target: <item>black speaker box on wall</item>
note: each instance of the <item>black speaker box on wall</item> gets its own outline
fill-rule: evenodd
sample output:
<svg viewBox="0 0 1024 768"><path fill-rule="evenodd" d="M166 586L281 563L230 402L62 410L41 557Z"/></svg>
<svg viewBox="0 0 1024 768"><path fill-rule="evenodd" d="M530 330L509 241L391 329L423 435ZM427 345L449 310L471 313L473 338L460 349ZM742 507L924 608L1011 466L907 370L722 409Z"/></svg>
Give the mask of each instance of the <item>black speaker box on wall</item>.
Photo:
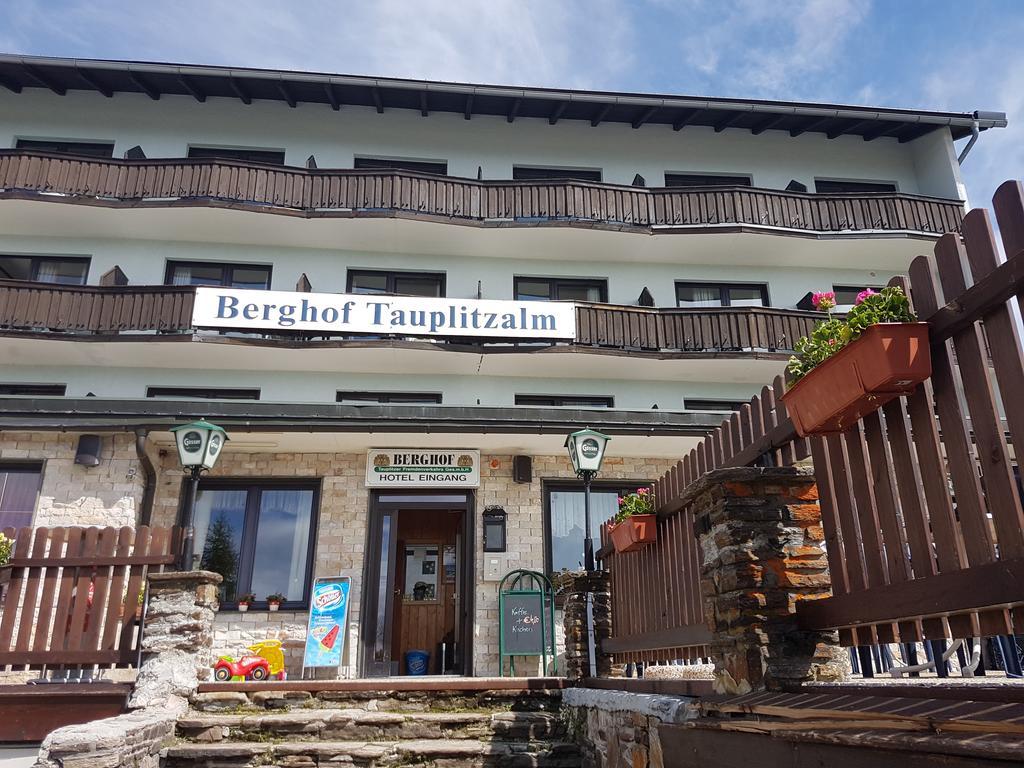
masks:
<svg viewBox="0 0 1024 768"><path fill-rule="evenodd" d="M518 483L528 483L532 482L532 456L518 455L513 457L512 470L513 480Z"/></svg>
<svg viewBox="0 0 1024 768"><path fill-rule="evenodd" d="M93 467L97 466L101 463L102 443L102 438L98 435L86 434L80 436L77 447L74 463L89 467Z"/></svg>

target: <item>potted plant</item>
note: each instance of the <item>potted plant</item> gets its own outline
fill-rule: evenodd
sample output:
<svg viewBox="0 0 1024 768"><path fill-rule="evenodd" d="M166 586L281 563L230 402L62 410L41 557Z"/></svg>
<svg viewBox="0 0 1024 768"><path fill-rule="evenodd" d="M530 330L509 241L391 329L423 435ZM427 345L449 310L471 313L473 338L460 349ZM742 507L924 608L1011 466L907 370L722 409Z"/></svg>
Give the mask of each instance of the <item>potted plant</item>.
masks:
<svg viewBox="0 0 1024 768"><path fill-rule="evenodd" d="M855 305L844 318L833 318L830 311L836 306L833 292L814 293L812 299L816 308L829 313L829 318L817 324L810 336L800 339L794 346L796 352L787 367L790 388L782 397L797 432L802 436L843 432L862 418L898 396L909 393L932 374L927 324L917 322L902 288L891 286L877 292L867 289L858 295Z"/></svg>
<svg viewBox="0 0 1024 768"><path fill-rule="evenodd" d="M655 541L657 533L654 497L649 488L641 488L634 492L618 499L618 511L609 525L609 531L615 551L619 553L635 551Z"/></svg>
<svg viewBox="0 0 1024 768"><path fill-rule="evenodd" d="M238 611L245 612L248 610L250 605L255 599L255 595L252 593L246 593L239 596L237 602Z"/></svg>
<svg viewBox="0 0 1024 768"><path fill-rule="evenodd" d="M268 609L271 611L278 611L282 602L284 601L285 597L279 593L275 593L267 596Z"/></svg>
<svg viewBox="0 0 1024 768"><path fill-rule="evenodd" d="M12 557L15 541L0 532L0 598L3 598L6 592L10 581L11 571L9 564Z"/></svg>

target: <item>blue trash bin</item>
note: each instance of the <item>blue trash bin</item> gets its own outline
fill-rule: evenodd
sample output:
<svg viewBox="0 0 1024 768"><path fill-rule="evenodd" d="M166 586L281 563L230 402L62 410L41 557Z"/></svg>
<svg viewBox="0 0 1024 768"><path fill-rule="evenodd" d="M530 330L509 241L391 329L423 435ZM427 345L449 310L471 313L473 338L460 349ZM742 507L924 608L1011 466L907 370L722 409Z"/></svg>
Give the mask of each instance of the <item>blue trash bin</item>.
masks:
<svg viewBox="0 0 1024 768"><path fill-rule="evenodd" d="M411 650L405 653L406 674L414 676L423 676L428 674L430 653L424 650Z"/></svg>

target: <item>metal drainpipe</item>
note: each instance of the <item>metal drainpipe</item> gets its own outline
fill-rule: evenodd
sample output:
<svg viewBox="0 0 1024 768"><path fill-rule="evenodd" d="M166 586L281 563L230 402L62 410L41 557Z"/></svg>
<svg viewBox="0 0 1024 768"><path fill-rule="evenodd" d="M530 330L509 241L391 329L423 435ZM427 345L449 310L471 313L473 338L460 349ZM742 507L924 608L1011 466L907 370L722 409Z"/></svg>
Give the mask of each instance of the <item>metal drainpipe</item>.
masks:
<svg viewBox="0 0 1024 768"><path fill-rule="evenodd" d="M148 434L148 430L140 427L135 430L136 440L135 444L136 450L142 469L144 477L144 487L140 508L139 525L151 525L153 503L155 491L156 477L154 466L145 450Z"/></svg>
<svg viewBox="0 0 1024 768"><path fill-rule="evenodd" d="M958 165L962 165L964 161L977 141L979 137L980 130L978 121L974 120L971 127L972 135L969 141L958 156Z"/></svg>

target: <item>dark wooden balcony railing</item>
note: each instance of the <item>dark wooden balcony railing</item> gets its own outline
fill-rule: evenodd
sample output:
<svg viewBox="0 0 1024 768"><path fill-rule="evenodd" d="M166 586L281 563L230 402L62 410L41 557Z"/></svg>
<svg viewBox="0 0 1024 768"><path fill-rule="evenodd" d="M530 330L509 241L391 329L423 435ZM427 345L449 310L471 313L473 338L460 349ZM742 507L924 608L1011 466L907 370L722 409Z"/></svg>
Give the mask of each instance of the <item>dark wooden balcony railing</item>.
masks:
<svg viewBox="0 0 1024 768"><path fill-rule="evenodd" d="M657 231L714 227L766 227L814 233L886 231L940 233L959 231L964 209L960 201L897 193L821 195L743 187L689 189L636 187L577 181L536 181L474 180L392 170L301 169L213 159L112 160L3 149L0 153L0 198L28 198L119 207L210 205L310 217L409 216L491 226L528 225L551 222Z"/></svg>
<svg viewBox="0 0 1024 768"><path fill-rule="evenodd" d="M821 313L769 308L657 309L601 304L577 305L577 336L572 346L633 351L719 353L746 352L789 353L795 340L808 333ZM0 279L0 333L30 334L34 333L103 336L145 332L190 333L195 288L187 286L71 286ZM281 336L293 344L299 335L292 333ZM482 343L467 339L464 343Z"/></svg>

